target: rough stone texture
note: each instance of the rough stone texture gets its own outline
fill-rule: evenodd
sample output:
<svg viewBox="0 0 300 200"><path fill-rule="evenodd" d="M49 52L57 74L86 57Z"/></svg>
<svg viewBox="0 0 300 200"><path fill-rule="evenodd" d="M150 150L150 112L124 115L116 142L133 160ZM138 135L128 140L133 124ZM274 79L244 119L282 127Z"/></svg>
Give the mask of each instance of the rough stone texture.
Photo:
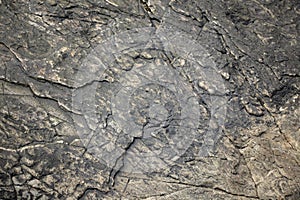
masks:
<svg viewBox="0 0 300 200"><path fill-rule="evenodd" d="M68 0L24 1L0 0L0 81L1 85L0 110L0 199L246 199L300 199L300 137L299 78L300 64L299 51L300 5L298 0L171 0L106 0ZM148 46L142 42L154 31L158 34ZM161 43L171 38L177 41L167 48L160 47ZM189 59L210 61L197 66ZM213 62L215 71L208 68ZM100 62L106 66L101 72Z"/></svg>

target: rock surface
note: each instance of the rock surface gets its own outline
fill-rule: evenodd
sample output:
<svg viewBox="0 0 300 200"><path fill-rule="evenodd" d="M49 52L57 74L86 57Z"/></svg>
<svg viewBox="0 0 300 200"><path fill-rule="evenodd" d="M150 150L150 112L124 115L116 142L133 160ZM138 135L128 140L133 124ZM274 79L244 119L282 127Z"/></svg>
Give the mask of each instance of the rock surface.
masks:
<svg viewBox="0 0 300 200"><path fill-rule="evenodd" d="M98 0L71 0L21 1L0 0L0 74L1 92L0 99L0 199L213 199L300 199L300 115L299 98L300 78L299 37L300 5L297 0L231 0L186 0Z"/></svg>

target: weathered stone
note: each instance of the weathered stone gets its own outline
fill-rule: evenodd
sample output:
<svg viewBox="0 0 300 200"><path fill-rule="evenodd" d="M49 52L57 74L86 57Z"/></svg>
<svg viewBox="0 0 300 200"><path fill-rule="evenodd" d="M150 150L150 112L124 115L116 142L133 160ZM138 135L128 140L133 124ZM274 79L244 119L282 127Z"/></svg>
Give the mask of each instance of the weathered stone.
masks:
<svg viewBox="0 0 300 200"><path fill-rule="evenodd" d="M138 0L64 1L60 0L34 1L18 1L0 0L0 199L185 199L300 199L300 129L299 90L300 86L299 71L299 3L294 0L279 1L271 0L258 1L254 0L219 1L211 0Z"/></svg>

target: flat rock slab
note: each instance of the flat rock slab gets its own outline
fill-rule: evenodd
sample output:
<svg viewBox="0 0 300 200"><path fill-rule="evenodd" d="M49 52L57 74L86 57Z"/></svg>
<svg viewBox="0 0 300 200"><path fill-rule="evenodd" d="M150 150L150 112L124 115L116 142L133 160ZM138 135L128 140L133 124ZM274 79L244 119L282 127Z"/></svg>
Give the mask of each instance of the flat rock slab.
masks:
<svg viewBox="0 0 300 200"><path fill-rule="evenodd" d="M300 199L300 124L299 91L300 85L299 30L300 4L295 0L278 1L270 0L202 1L164 0L116 0L84 1L74 0L20 1L0 0L0 183L0 199L235 199Z"/></svg>

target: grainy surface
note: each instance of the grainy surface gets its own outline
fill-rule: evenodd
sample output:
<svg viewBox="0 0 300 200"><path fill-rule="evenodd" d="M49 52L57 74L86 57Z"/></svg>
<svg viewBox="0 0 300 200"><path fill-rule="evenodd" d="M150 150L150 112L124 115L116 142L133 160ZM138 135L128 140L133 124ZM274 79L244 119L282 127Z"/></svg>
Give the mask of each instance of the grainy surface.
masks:
<svg viewBox="0 0 300 200"><path fill-rule="evenodd" d="M0 199L246 199L300 199L300 137L299 78L300 64L299 51L300 5L298 0L202 0L198 1L124 0L68 0L24 1L0 0L0 81L1 85L0 116Z"/></svg>

